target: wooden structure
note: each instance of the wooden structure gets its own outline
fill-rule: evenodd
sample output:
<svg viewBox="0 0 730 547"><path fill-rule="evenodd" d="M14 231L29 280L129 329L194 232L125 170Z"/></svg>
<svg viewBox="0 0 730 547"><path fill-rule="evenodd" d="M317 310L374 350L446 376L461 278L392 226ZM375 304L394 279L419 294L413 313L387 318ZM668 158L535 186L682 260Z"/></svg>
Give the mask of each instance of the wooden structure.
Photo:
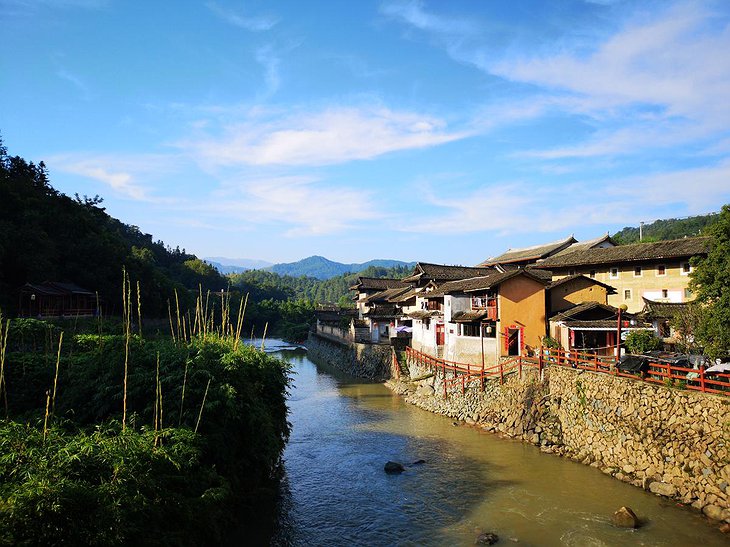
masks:
<svg viewBox="0 0 730 547"><path fill-rule="evenodd" d="M24 317L46 318L51 317L71 317L94 316L99 314L97 294L72 283L65 283L48 281L38 284L27 283L20 290L19 309L19 316Z"/></svg>

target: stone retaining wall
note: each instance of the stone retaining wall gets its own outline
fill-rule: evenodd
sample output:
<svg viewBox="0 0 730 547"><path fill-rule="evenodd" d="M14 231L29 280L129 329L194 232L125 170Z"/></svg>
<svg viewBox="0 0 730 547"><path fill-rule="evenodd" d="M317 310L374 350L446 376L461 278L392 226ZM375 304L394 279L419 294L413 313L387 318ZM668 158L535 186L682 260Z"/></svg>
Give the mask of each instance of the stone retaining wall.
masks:
<svg viewBox="0 0 730 547"><path fill-rule="evenodd" d="M387 385L419 407L538 445L544 451L566 456L597 468L621 480L693 506L715 520L730 521L730 401L718 396L678 390L634 380L558 367L546 369L541 379L535 369L525 369L521 379L515 373L507 377L503 385L493 380L487 382L482 393L478 380L471 383L462 395L460 384L449 389L448 397L444 398L442 374L410 364L411 380L391 381Z"/></svg>
<svg viewBox="0 0 730 547"><path fill-rule="evenodd" d="M392 373L392 350L390 346L355 343L348 342L316 333L310 333L306 345L308 352L308 357L313 361L323 363L356 377L371 379L384 380L390 378Z"/></svg>

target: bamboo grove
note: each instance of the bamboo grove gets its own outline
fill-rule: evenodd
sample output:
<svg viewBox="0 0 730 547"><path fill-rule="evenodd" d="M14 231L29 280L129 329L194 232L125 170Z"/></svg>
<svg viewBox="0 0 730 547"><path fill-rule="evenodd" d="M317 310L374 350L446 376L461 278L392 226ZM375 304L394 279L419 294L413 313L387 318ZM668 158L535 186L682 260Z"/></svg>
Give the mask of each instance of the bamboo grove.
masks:
<svg viewBox="0 0 730 547"><path fill-rule="evenodd" d="M0 544L149 544L194 545L219 544L234 523L248 518L251 528L261 525L262 499L273 499L280 456L289 433L285 399L290 380L289 366L242 339L247 297L232 310L230 294L199 290L194 309L182 309L176 293L169 304L169 333L160 330L153 320L143 323L142 287L123 271L122 318L98 318L55 323L36 320L0 318L0 394L3 410L0 426Z"/></svg>

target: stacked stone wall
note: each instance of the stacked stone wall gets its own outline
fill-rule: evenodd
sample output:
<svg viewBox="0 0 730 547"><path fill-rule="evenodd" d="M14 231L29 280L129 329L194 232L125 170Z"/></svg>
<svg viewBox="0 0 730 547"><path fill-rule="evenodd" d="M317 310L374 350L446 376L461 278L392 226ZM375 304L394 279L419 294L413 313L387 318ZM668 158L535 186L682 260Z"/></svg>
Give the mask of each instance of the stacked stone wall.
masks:
<svg viewBox="0 0 730 547"><path fill-rule="evenodd" d="M310 333L306 345L309 358L313 361L335 368L352 376L374 380L386 380L392 376L392 350L390 346L355 343L344 341L314 333Z"/></svg>
<svg viewBox="0 0 730 547"><path fill-rule="evenodd" d="M506 377L504 384L494 380L488 381L482 391L478 380L472 380L463 394L459 382L448 387L445 398L442 374L410 363L410 380L392 381L387 384L411 403L425 409L540 446L542 450L566 456L597 468L616 478L692 506L716 520L730 521L730 402L723 397L675 389L613 376L557 367L544 370L541 378L536 369L524 369L521 378L515 373Z"/></svg>

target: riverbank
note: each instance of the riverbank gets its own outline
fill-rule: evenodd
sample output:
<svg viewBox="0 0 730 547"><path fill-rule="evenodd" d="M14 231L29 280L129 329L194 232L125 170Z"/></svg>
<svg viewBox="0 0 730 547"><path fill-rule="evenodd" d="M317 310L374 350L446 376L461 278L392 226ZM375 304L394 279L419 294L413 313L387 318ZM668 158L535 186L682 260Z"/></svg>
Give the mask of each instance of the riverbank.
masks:
<svg viewBox="0 0 730 547"><path fill-rule="evenodd" d="M522 440L540 447L542 451L563 456L601 470L605 474L698 510L715 522L730 523L730 462L727 457L730 444L730 422L725 418L729 402L717 396L682 391L611 376L554 367L545 371L542 378L536 370L523 370L522 378L512 375L502 385L497 381L487 381L483 392L475 381L461 393L461 386L447 388L448 397L444 397L443 380L429 370L410 364L411 379L389 380L385 384L409 403L424 409L456 419L487 431Z"/></svg>

